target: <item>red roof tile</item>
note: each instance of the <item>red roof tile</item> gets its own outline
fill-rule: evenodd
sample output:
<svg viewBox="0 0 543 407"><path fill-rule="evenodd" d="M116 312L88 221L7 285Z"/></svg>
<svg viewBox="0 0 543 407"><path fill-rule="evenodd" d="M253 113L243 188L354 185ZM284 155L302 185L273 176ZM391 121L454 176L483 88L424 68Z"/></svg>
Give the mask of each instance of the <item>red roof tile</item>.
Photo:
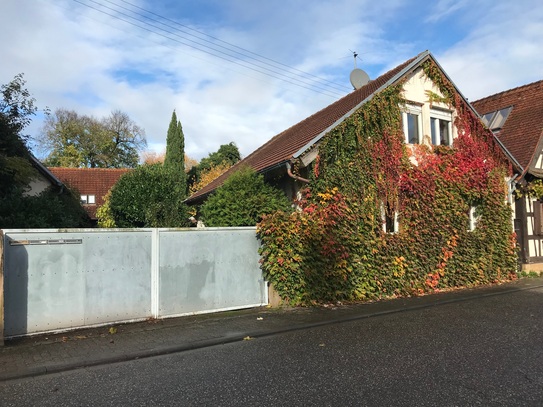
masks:
<svg viewBox="0 0 543 407"><path fill-rule="evenodd" d="M503 126L497 134L498 138L525 170L529 167L539 142L543 134L543 80L492 95L471 103L477 112L482 115L512 106L513 108Z"/></svg>
<svg viewBox="0 0 543 407"><path fill-rule="evenodd" d="M86 204L84 207L91 218L96 220L96 211L104 202L104 197L111 188L118 180L122 175L132 170L129 168L117 169L95 168L73 168L49 167L48 169L60 180L71 188L75 189L82 195L95 195L95 204Z"/></svg>
<svg viewBox="0 0 543 407"><path fill-rule="evenodd" d="M301 149L306 146L322 133L386 84L418 58L429 53L425 52L405 62L377 78L361 88L356 90L277 135L219 177L187 199L188 203L197 201L217 188L235 171L241 166L248 165L260 173L289 161Z"/></svg>

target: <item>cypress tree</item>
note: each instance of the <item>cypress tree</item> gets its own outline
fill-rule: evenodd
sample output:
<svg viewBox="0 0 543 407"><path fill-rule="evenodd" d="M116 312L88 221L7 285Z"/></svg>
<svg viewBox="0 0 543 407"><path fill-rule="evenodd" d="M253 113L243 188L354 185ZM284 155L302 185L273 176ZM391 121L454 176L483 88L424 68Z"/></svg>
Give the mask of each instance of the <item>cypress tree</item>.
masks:
<svg viewBox="0 0 543 407"><path fill-rule="evenodd" d="M181 122L177 120L176 114L174 109L169 126L167 136L167 140L166 153L164 162L164 166L174 172L175 175L178 180L178 191L180 194L180 198L183 199L186 195L186 179L184 157L184 135L182 129Z"/></svg>

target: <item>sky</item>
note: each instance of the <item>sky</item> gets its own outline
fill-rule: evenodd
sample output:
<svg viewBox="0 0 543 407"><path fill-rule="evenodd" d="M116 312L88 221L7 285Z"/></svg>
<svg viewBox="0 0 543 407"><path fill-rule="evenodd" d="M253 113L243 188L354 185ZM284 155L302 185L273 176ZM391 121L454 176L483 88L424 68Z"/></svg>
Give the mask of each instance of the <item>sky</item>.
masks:
<svg viewBox="0 0 543 407"><path fill-rule="evenodd" d="M543 3L539 0L437 0L430 2L426 0L273 0L0 0L0 25L4 33L0 48L0 84L8 84L18 73L23 73L26 85L40 109L66 109L101 118L116 110L124 112L145 131L149 152L164 152L168 126L174 109L183 127L186 154L198 160L217 150L223 144L234 142L244 157L279 133L352 91L348 76L356 64L352 52L357 52L356 67L365 70L372 79L425 50L429 50L463 94L470 101L543 79ZM40 137L44 115L39 111L26 131L36 140ZM36 156L43 158L44 153L34 150Z"/></svg>

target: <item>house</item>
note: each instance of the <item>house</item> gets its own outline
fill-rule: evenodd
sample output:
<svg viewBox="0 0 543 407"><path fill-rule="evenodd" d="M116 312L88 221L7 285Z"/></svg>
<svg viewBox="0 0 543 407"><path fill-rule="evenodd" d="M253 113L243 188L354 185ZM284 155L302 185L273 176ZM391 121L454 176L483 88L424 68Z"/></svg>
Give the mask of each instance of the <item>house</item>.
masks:
<svg viewBox="0 0 543 407"><path fill-rule="evenodd" d="M491 131L484 126L476 112L430 53L426 50L373 80L359 86L354 91L277 135L215 180L186 200L188 204L199 205L235 171L242 166L250 166L293 198L298 198L298 210L288 214L277 212L264 218L258 228L261 241L261 265L264 275L282 299L290 303L374 299L436 291L442 289L492 283L513 277L518 267L508 194L514 159Z"/></svg>
<svg viewBox="0 0 543 407"><path fill-rule="evenodd" d="M514 158L516 174L515 180L517 192L514 204L514 226L520 249L519 259L522 264L522 268L527 271L543 271L543 189L536 190L543 180L543 80L542 80L483 98L472 103L487 127L492 130L499 140L511 154Z"/></svg>
<svg viewBox="0 0 543 407"><path fill-rule="evenodd" d="M300 189L308 182L310 168L317 156L320 142L324 136L343 122L376 94L393 85L405 80L405 98L408 102L403 112L405 139L406 144L451 145L457 134L456 128L453 124L456 118L456 112L446 103L439 101L440 90L423 72L422 65L430 60L440 68L437 62L428 50L403 63L335 102L277 135L206 186L189 197L185 202L190 205L199 205L234 172L242 166L247 165L264 175L265 179L281 188L289 198L295 198ZM465 100L456 87L456 92ZM441 70L451 83L445 72Z"/></svg>
<svg viewBox="0 0 543 407"><path fill-rule="evenodd" d="M37 171L37 176L31 179L28 186L28 190L25 191L24 195L29 196L37 196L48 188L51 187L61 192L64 188L64 183L57 177L35 157L31 154L29 154L31 166Z"/></svg>
<svg viewBox="0 0 543 407"><path fill-rule="evenodd" d="M103 205L105 196L122 175L132 170L128 168L117 169L109 168L74 168L50 167L48 170L64 183L79 193L81 198L81 203L92 221L96 224L97 220L96 212L98 208Z"/></svg>

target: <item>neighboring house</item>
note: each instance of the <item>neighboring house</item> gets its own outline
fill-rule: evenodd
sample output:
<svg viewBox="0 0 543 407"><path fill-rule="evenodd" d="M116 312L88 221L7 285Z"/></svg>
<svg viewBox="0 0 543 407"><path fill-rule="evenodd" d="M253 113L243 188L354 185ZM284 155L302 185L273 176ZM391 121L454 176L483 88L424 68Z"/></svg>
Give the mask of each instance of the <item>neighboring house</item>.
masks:
<svg viewBox="0 0 543 407"><path fill-rule="evenodd" d="M81 203L93 222L97 222L96 210L104 203L104 197L122 175L132 170L128 168L119 169L99 168L73 168L51 167L48 169L59 179L68 186L78 192L81 198Z"/></svg>
<svg viewBox="0 0 543 407"><path fill-rule="evenodd" d="M243 165L247 165L264 175L266 180L281 188L289 198L295 198L302 186L308 182L310 168L318 154L319 143L324 136L356 111L376 94L400 81L405 81L404 94L407 104L403 112L405 140L406 144L451 145L458 132L453 124L457 114L453 108L438 100L442 96L436 85L424 74L422 66L429 58L439 66L429 51L425 51L352 92L330 105L279 134L232 167L226 172L206 186L189 197L186 201L190 206L200 204L234 172ZM441 72L452 83L444 71L440 68ZM458 90L455 91L465 100Z"/></svg>
<svg viewBox="0 0 543 407"><path fill-rule="evenodd" d="M59 191L63 191L64 185L60 179L58 178L46 167L36 158L30 153L30 162L33 167L37 170L38 175L32 179L29 183L27 192L25 191L24 195L29 196L37 196L48 188L53 187Z"/></svg>
<svg viewBox="0 0 543 407"><path fill-rule="evenodd" d="M501 142L514 158L515 162L517 191L526 191L543 179L543 80L509 90L482 99L472 103L487 127L491 129ZM514 226L520 248L520 259L524 270L543 271L543 197L540 189L539 193L528 194L524 193L515 200L514 211Z"/></svg>

